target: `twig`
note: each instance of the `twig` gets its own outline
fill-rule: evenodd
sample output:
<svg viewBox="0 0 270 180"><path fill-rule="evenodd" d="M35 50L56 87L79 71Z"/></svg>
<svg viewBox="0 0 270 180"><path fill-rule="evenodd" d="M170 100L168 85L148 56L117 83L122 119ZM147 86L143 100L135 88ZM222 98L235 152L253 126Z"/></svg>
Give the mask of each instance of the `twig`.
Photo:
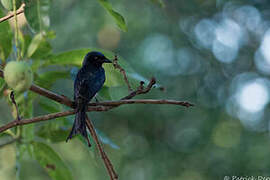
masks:
<svg viewBox="0 0 270 180"><path fill-rule="evenodd" d="M178 105L188 107L193 106L195 105L188 103L190 102L180 101L173 100L159 99L161 100L153 99L136 99L132 100L128 99L127 100L113 101L107 101L95 103L89 103L88 106L117 106L125 104L165 104Z"/></svg>
<svg viewBox="0 0 270 180"><path fill-rule="evenodd" d="M97 111L107 111L117 107L121 105L128 104L172 104L184 106L187 107L192 106L194 105L187 102L178 101L170 100L158 100L148 99L140 100L142 99L137 99L135 100L127 100L113 101L94 103L90 103L88 108L87 110L88 112ZM52 119L66 116L70 115L75 114L75 110L70 110L68 111L55 113L44 115L29 119L15 120L1 127L0 128L0 133L6 130L17 126L22 125L44 121Z"/></svg>
<svg viewBox="0 0 270 180"><path fill-rule="evenodd" d="M30 90L36 93L46 97L60 103L61 104L63 104L67 106L71 107L73 106L73 102L65 96L62 96L45 89L34 84L32 86L31 84Z"/></svg>
<svg viewBox="0 0 270 180"><path fill-rule="evenodd" d="M111 179L112 180L117 180L118 178L117 174L116 174L112 165L110 161L102 147L97 135L93 124L90 118L86 115L86 124L90 132L90 133L94 140L96 144L100 154L101 158L102 158L109 175Z"/></svg>
<svg viewBox="0 0 270 180"><path fill-rule="evenodd" d="M128 95L122 98L121 100L130 99L131 99L137 95L141 94L145 94L149 92L152 88L153 86L156 82L155 78L151 78L150 82L149 83L145 89L144 86L144 82L142 81L140 82L140 86L136 89L138 90L133 91Z"/></svg>
<svg viewBox="0 0 270 180"><path fill-rule="evenodd" d="M70 115L75 114L75 112L74 110L70 110L68 111L61 112L49 114L36 117L28 119L18 120L20 121L16 120L15 120L1 127L0 128L0 133L4 131L13 127L19 126L22 125L34 123L42 121L44 121L57 118L66 116Z"/></svg>
<svg viewBox="0 0 270 180"><path fill-rule="evenodd" d="M0 19L0 23L5 21L13 17L14 17L14 13L7 15L1 18ZM18 15L24 12L25 3L23 3L20 8L16 11L16 15Z"/></svg>
<svg viewBox="0 0 270 180"><path fill-rule="evenodd" d="M128 90L131 91L132 91L132 89L127 77L125 70L118 64L118 58L116 54L115 57L113 61L113 65L115 69L119 69L119 70L122 74L126 83L128 87Z"/></svg>
<svg viewBox="0 0 270 180"><path fill-rule="evenodd" d="M133 91L128 95L124 97L118 101L100 102L94 103L89 103L87 111L106 111L124 104L132 104L136 103L141 104L171 104L184 106L188 107L194 105L187 102L178 101L170 100L157 100L149 99L139 100L141 99L134 100L130 100L137 95L142 94L148 93L156 82L155 78L153 77L145 89L143 81L137 89L137 90ZM75 110L70 110L63 112L55 113L37 117L31 119L19 120L21 121L16 120L9 123L1 127L0 128L0 133L10 128L21 125L28 124L41 121L44 121L70 115L75 114ZM111 179L112 180L117 180L118 178L110 161L103 149L94 129L94 127L90 119L87 116L87 127L92 136L96 143L107 170ZM30 90L36 93L58 102L67 106L74 108L74 102L68 98L57 94L45 89L33 84L30 88ZM119 70L123 75L126 80L127 80L126 74L123 68ZM0 70L0 76L4 78L4 74L2 70ZM131 89L129 83L126 81L130 91Z"/></svg>

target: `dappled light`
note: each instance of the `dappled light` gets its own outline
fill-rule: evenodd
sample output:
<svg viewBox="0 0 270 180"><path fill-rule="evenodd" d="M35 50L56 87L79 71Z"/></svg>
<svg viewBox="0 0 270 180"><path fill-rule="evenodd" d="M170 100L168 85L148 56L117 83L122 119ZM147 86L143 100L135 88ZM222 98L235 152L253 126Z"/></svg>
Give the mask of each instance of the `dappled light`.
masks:
<svg viewBox="0 0 270 180"><path fill-rule="evenodd" d="M264 0L249 1L215 0L166 1L162 0L116 1L60 0L56 2L45 0L33 2L35 6L26 6L25 10L17 13L17 25L14 16L14 11L0 1L0 160L0 179L9 180L17 179L38 180L49 179L58 180L67 179L92 180L116 179L135 180L234 180L261 176L270 177L270 88L270 1ZM104 64L105 74L102 80L106 79L103 88L86 104L88 121L92 123L96 138L91 130L91 124L87 124L88 132L86 136L76 135L69 143L64 142L72 128L78 105L73 102L74 92L74 83L85 56L89 51L98 51L113 63ZM33 72L33 84L19 89L25 92L15 92L15 98L9 95L19 82L24 82L26 78L17 76L10 83L7 79L7 63L20 61L24 61ZM98 147L97 138L102 145ZM84 138L89 138L89 145ZM25 0L26 5L31 0Z"/></svg>

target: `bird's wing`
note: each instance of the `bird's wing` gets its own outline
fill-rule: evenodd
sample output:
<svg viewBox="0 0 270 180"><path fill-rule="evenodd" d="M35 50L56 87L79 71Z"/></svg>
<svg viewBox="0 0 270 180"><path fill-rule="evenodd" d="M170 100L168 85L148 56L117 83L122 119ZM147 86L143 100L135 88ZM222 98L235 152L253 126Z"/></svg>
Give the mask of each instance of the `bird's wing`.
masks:
<svg viewBox="0 0 270 180"><path fill-rule="evenodd" d="M77 78L81 80L78 81L75 81L75 88L74 99L79 99L77 98L85 99L87 102L91 100L91 99L102 87L105 81L105 79L104 70L102 74L102 72L100 73L91 74L90 76L88 73L87 77L81 77Z"/></svg>

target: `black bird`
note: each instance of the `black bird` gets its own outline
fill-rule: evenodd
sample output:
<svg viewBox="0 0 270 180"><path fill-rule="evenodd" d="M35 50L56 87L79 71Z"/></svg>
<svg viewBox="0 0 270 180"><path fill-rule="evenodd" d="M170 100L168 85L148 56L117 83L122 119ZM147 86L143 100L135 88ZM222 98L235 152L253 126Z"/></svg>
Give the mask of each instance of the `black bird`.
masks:
<svg viewBox="0 0 270 180"><path fill-rule="evenodd" d="M89 102L102 87L105 81L105 72L102 66L103 63L113 63L102 54L103 53L93 51L88 53L84 58L82 67L77 74L75 79L74 86L74 100L76 107L76 111L75 120L71 131L69 135L66 140L66 143L70 139L76 134L80 134L87 139L89 147L90 143L87 135L86 126L86 113L87 105Z"/></svg>

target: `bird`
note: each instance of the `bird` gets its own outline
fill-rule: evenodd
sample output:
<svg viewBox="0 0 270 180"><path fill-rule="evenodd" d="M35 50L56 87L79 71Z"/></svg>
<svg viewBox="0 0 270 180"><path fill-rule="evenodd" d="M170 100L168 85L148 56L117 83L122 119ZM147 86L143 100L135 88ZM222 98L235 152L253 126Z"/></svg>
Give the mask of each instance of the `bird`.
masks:
<svg viewBox="0 0 270 180"><path fill-rule="evenodd" d="M92 51L93 52L88 52L84 58L82 66L79 70L76 76L74 84L74 95L75 113L75 118L72 129L69 135L66 140L67 143L74 135L81 134L88 142L88 146L91 146L87 133L86 128L86 114L87 106L90 101L103 86L105 81L105 71L101 64L106 63L112 63L105 55L100 52Z"/></svg>

